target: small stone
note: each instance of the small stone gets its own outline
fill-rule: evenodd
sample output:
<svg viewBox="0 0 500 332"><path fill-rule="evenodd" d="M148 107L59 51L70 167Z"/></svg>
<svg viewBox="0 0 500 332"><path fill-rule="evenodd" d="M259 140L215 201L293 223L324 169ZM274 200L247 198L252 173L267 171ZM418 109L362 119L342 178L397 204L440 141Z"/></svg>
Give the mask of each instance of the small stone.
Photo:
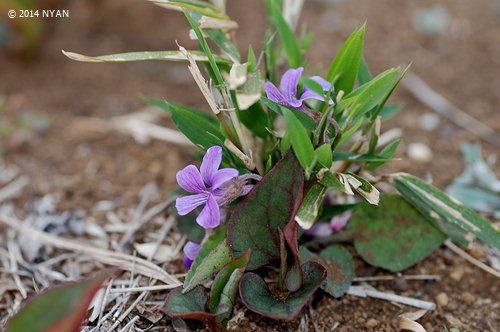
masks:
<svg viewBox="0 0 500 332"><path fill-rule="evenodd" d="M408 156L412 159L421 162L428 162L432 159L433 155L432 151L426 144L419 142L415 142L417 143L412 143L408 145L407 152Z"/></svg>
<svg viewBox="0 0 500 332"><path fill-rule="evenodd" d="M474 258L479 259L485 257L485 253L483 249L480 245L476 244L474 244L470 250L470 253Z"/></svg>
<svg viewBox="0 0 500 332"><path fill-rule="evenodd" d="M455 269L454 269L450 275L450 279L451 278L456 281L460 281L461 280L463 276L465 271L463 267L461 266L460 266Z"/></svg>
<svg viewBox="0 0 500 332"><path fill-rule="evenodd" d="M460 329L462 326L462 324L460 320L455 317L451 315L446 315L446 319L448 324L451 325L448 327L452 328L456 328Z"/></svg>
<svg viewBox="0 0 500 332"><path fill-rule="evenodd" d="M472 305L475 301L475 296L468 292L463 292L460 298L460 300L463 302L468 305Z"/></svg>
<svg viewBox="0 0 500 332"><path fill-rule="evenodd" d="M372 318L368 320L365 324L365 328L367 329L371 329L375 328L378 324L378 321L375 319Z"/></svg>
<svg viewBox="0 0 500 332"><path fill-rule="evenodd" d="M439 116L433 113L426 113L419 117L419 124L420 128L427 131L431 131L436 129L438 128L440 124L440 120Z"/></svg>
<svg viewBox="0 0 500 332"><path fill-rule="evenodd" d="M449 299L446 293L442 292L437 295L435 299L436 299L437 304L443 307L447 305L449 301Z"/></svg>

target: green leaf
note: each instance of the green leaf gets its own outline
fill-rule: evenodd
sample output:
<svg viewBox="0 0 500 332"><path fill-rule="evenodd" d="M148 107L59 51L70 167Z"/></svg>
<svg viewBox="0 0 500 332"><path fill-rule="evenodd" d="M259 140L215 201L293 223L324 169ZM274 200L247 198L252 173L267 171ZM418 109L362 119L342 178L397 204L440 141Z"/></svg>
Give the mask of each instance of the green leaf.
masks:
<svg viewBox="0 0 500 332"><path fill-rule="evenodd" d="M76 332L80 330L81 324L85 317L89 305L96 292L100 289L103 282L113 274L116 270L112 269L107 269L100 272L93 277L76 283L58 286L48 289L32 299L18 314L11 319L5 332Z"/></svg>
<svg viewBox="0 0 500 332"><path fill-rule="evenodd" d="M324 206L320 216L319 215L318 220L326 220L330 219L335 216L339 215L355 207L358 203L354 204L340 204Z"/></svg>
<svg viewBox="0 0 500 332"><path fill-rule="evenodd" d="M222 13L214 6L204 1L192 0L170 0L167 2L164 0L151 0L160 4L164 4L166 3L170 5L177 6L200 14L225 20L229 20L229 17Z"/></svg>
<svg viewBox="0 0 500 332"><path fill-rule="evenodd" d="M247 60L248 66L248 72L252 72L257 71L257 62L253 49L251 45L249 45L248 50Z"/></svg>
<svg viewBox="0 0 500 332"><path fill-rule="evenodd" d="M239 282L245 271L248 265L250 259L251 251L250 249L241 256L235 259L223 268L217 275L211 289L209 307L211 313L215 313L222 303L229 307L228 313L218 318L219 321L229 318L231 312L234 305L234 301L237 293Z"/></svg>
<svg viewBox="0 0 500 332"><path fill-rule="evenodd" d="M329 187L342 192L345 192L345 186L340 182L335 174L330 171L331 170L325 169L327 170L318 172L318 176L319 182L323 185L327 187Z"/></svg>
<svg viewBox="0 0 500 332"><path fill-rule="evenodd" d="M261 97L261 101L271 110L279 115L283 115L283 109L286 109L292 112L295 116L306 129L311 130L316 130L316 124L314 120L309 116L303 112L294 108L289 108L285 106L279 104L265 97Z"/></svg>
<svg viewBox="0 0 500 332"><path fill-rule="evenodd" d="M254 72L248 72L246 82L241 86L236 89L236 99L239 110L246 110L259 101L261 97L262 82L259 70ZM265 121L260 121L266 124L268 123L267 118L267 114L262 110L262 106L260 105L262 112L265 117Z"/></svg>
<svg viewBox="0 0 500 332"><path fill-rule="evenodd" d="M377 155L369 154L362 154L343 151L337 151L333 152L333 160L335 161L339 161L362 162L381 162L383 163L394 160L389 157L382 156L381 154Z"/></svg>
<svg viewBox="0 0 500 332"><path fill-rule="evenodd" d="M322 184L315 182L309 189L306 194L296 214L295 219L300 226L304 229L309 229L313 224L317 218L325 196L327 187Z"/></svg>
<svg viewBox="0 0 500 332"><path fill-rule="evenodd" d="M398 104L386 105L382 107L381 111L380 111L379 115L382 119L386 119L391 117L393 116L402 109L404 105L400 103Z"/></svg>
<svg viewBox="0 0 500 332"><path fill-rule="evenodd" d="M322 87L319 83L311 79L304 76L301 76L299 82L309 89L321 96L325 96L325 92Z"/></svg>
<svg viewBox="0 0 500 332"><path fill-rule="evenodd" d="M219 271L228 263L232 260L232 258L226 239L226 227L221 227L215 231L202 246L197 255L185 279L183 287L183 293L187 292L199 284Z"/></svg>
<svg viewBox="0 0 500 332"><path fill-rule="evenodd" d="M184 11L184 13L196 35L202 50L204 54L208 57L208 61L211 69L214 75L217 85L222 85L226 84L221 74L214 57L198 25L188 12L189 11Z"/></svg>
<svg viewBox="0 0 500 332"><path fill-rule="evenodd" d="M314 149L307 132L300 122L290 110L283 108L282 111L287 124L287 129L289 130L291 143L294 151L303 168L306 170L306 174L308 174L314 165L315 159Z"/></svg>
<svg viewBox="0 0 500 332"><path fill-rule="evenodd" d="M265 129L268 125L268 117L262 106L262 105L259 101L251 106L248 110L243 111L237 110L237 115L239 119L252 133L258 137L265 138L269 137L269 132Z"/></svg>
<svg viewBox="0 0 500 332"><path fill-rule="evenodd" d="M403 270L413 265L434 251L447 237L435 227L403 198L397 195L382 195L379 206L373 206L365 202L361 203L354 208L349 222L355 230L355 240L354 244L357 251L363 259L372 265L384 268L394 272Z"/></svg>
<svg viewBox="0 0 500 332"><path fill-rule="evenodd" d="M239 63L241 60L240 54L235 46L227 36L224 32L219 29L209 28L205 28L207 29L203 29L209 38L226 53L231 59L233 63Z"/></svg>
<svg viewBox="0 0 500 332"><path fill-rule="evenodd" d="M294 260L291 268L286 275L285 282L287 289L293 292L297 291L301 287L303 283L303 273L300 260L298 244L298 224L292 219L286 226L283 231L283 234L289 249L292 253Z"/></svg>
<svg viewBox="0 0 500 332"><path fill-rule="evenodd" d="M73 60L85 62L127 62L134 61L157 60L183 61L187 61L187 58L179 51L152 51L132 52L98 56L93 57L71 52L62 51L64 55ZM209 58L202 52L198 51L188 51L193 57L195 61L208 62ZM220 56L215 56L214 60L218 63L223 64L230 64L230 61Z"/></svg>
<svg viewBox="0 0 500 332"><path fill-rule="evenodd" d="M326 277L326 271L320 264L313 262L308 262L302 265L302 269L304 276L304 282L301 288L297 291L292 293L284 300L283 300L271 293L264 280L258 275L254 273L248 273L244 275L240 282L240 296L244 304L251 310L261 315L274 319L288 320L289 321L295 319L299 314L308 301L321 284Z"/></svg>
<svg viewBox="0 0 500 332"><path fill-rule="evenodd" d="M182 233L186 235L187 240L199 243L201 242L205 234L205 230L196 222L196 218L201 211L200 208L195 209L194 213L190 213L182 216L177 214L177 208L171 208L170 212L175 214L177 223L176 223L178 228Z"/></svg>
<svg viewBox="0 0 500 332"><path fill-rule="evenodd" d="M329 168L332 166L332 157L333 159L332 153L332 149L330 144L324 144L315 149L315 154L316 158L319 164L324 167Z"/></svg>
<svg viewBox="0 0 500 332"><path fill-rule="evenodd" d="M318 263L325 267L327 271L327 277L321 286L322 289L326 291L331 295L337 298L345 294L352 283L354 276L354 263L351 254L345 247L338 245L331 245L322 251L319 256L309 251L306 247L302 246L300 248L300 253L302 261L313 261Z"/></svg>
<svg viewBox="0 0 500 332"><path fill-rule="evenodd" d="M355 30L343 45L335 57L330 67L326 80L331 82L334 78L338 76L336 82L334 82L335 90L338 91L343 90L347 94L352 91L359 67L362 55L364 41L365 27L364 25L360 28Z"/></svg>
<svg viewBox="0 0 500 332"><path fill-rule="evenodd" d="M352 121L355 121L381 102L393 88L394 82L398 74L397 69L389 69L379 75L369 82L365 84L366 86L356 99L348 110L348 120L344 123L346 124Z"/></svg>
<svg viewBox="0 0 500 332"><path fill-rule="evenodd" d="M234 210L228 223L227 238L233 257L237 257L245 253L249 247L252 251L251 257L248 269L254 269L267 264L280 258L278 227L283 228L293 219L302 199L303 177L303 170L293 152L289 151L254 187L252 191L240 201Z"/></svg>
<svg viewBox="0 0 500 332"><path fill-rule="evenodd" d="M343 131L342 134L341 139L338 141L334 147L335 148L339 147L358 130L363 123L364 122L364 118L359 118L359 119L352 127L347 130ZM338 160L336 159L335 158L335 151L334 153L334 160ZM348 122L349 121L344 122L347 124Z"/></svg>
<svg viewBox="0 0 500 332"><path fill-rule="evenodd" d="M401 141L401 139L396 139L390 143L382 149L378 156L385 158L390 159L396 151ZM371 162L367 164L366 169L367 170L373 170L379 167L385 163L385 161L380 161L378 162Z"/></svg>
<svg viewBox="0 0 500 332"><path fill-rule="evenodd" d="M372 79L372 75L370 73L364 57L362 56L360 60L360 63L357 76L358 81L358 85L361 86L364 84L368 82Z"/></svg>
<svg viewBox="0 0 500 332"><path fill-rule="evenodd" d="M273 18L273 23L276 27L280 36L281 40L281 44L283 45L290 68L296 68L300 67L302 63L300 47L297 39L290 27L283 17L281 13L280 9L275 1L271 0L271 14Z"/></svg>
<svg viewBox="0 0 500 332"><path fill-rule="evenodd" d="M202 321L208 325L210 331L221 331L222 325L215 321L216 318L225 315L229 313L229 308L225 303L218 307L216 313L210 313L206 311L207 296L204 289L201 285L199 285L187 293L183 293L182 287L174 288L167 296L164 304L161 310L170 317L174 317L186 319L194 319Z"/></svg>
<svg viewBox="0 0 500 332"><path fill-rule="evenodd" d="M220 131L219 127L215 125L214 121L207 119L208 114L200 111L194 111L194 109L174 104L167 104L172 114L172 119L177 128L191 141L198 146L205 150L212 146L218 145L223 147L224 136Z"/></svg>
<svg viewBox="0 0 500 332"><path fill-rule="evenodd" d="M468 231L481 240L490 245L500 249L500 232L495 230L489 221L482 217L474 211L433 186L415 177L405 173L393 174L393 185L405 198L437 227L453 239L463 244L469 244L464 234Z"/></svg>

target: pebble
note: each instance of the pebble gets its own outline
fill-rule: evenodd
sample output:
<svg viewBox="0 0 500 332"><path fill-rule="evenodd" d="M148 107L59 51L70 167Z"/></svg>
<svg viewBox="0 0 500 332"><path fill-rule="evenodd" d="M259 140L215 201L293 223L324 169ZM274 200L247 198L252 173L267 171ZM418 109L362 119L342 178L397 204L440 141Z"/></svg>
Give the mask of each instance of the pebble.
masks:
<svg viewBox="0 0 500 332"><path fill-rule="evenodd" d="M454 269L450 275L451 278L456 281L460 281L461 280L463 276L465 271L463 267L461 266L460 266L455 269Z"/></svg>
<svg viewBox="0 0 500 332"><path fill-rule="evenodd" d="M422 162L428 162L432 159L433 155L432 150L425 144L420 142L410 143L407 149L407 153L410 158L417 161Z"/></svg>
<svg viewBox="0 0 500 332"><path fill-rule="evenodd" d="M372 318L368 320L365 324L365 328L367 329L371 329L375 328L378 324L378 321L375 319Z"/></svg>
<svg viewBox="0 0 500 332"><path fill-rule="evenodd" d="M455 317L451 315L446 315L446 318L447 322L450 326L450 328L456 328L460 329L462 326L462 324L460 320Z"/></svg>
<svg viewBox="0 0 500 332"><path fill-rule="evenodd" d="M468 292L463 292L460 298L460 300L463 302L468 305L472 305L475 301L475 296Z"/></svg>
<svg viewBox="0 0 500 332"><path fill-rule="evenodd" d="M438 128L440 124L440 120L439 116L433 113L426 113L419 117L419 124L420 128L427 131L431 131L436 129Z"/></svg>
<svg viewBox="0 0 500 332"><path fill-rule="evenodd" d="M474 244L470 250L470 253L474 258L479 259L485 257L485 253L483 249L480 245L476 244Z"/></svg>
<svg viewBox="0 0 500 332"><path fill-rule="evenodd" d="M435 299L436 299L437 304L443 307L447 305L449 301L449 299L446 293L442 292L437 295Z"/></svg>

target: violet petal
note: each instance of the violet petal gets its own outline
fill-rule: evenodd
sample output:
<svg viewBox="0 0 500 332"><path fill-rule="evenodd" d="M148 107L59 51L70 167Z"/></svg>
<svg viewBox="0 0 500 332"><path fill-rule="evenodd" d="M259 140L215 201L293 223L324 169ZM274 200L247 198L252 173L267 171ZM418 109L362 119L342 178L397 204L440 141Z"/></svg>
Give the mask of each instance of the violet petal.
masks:
<svg viewBox="0 0 500 332"><path fill-rule="evenodd" d="M201 247L201 245L192 241L188 241L185 246L184 245L183 251L186 257L192 260L194 260L198 253Z"/></svg>
<svg viewBox="0 0 500 332"><path fill-rule="evenodd" d="M180 187L189 192L194 193L201 193L207 190L204 184L200 173L197 168L193 165L188 165L183 169L177 172L176 177L178 183Z"/></svg>
<svg viewBox="0 0 500 332"><path fill-rule="evenodd" d="M278 103L282 104L286 103L286 101L284 97L280 91L278 90L274 84L270 82L266 82L264 85L264 90L266 94L267 98Z"/></svg>
<svg viewBox="0 0 500 332"><path fill-rule="evenodd" d="M343 228L344 228L351 216L351 210L350 210L338 215L333 217L330 221L330 228L334 231L339 231Z"/></svg>
<svg viewBox="0 0 500 332"><path fill-rule="evenodd" d="M207 151L205 155L201 164L200 169L201 175L203 179L209 186L213 186L213 180L221 163L222 157L222 148L219 146L211 146Z"/></svg>
<svg viewBox="0 0 500 332"><path fill-rule="evenodd" d="M239 171L233 168L225 168L217 171L215 175L213 176L212 181L212 189L217 188L219 188L221 185L239 175Z"/></svg>
<svg viewBox="0 0 500 332"><path fill-rule="evenodd" d="M191 266L194 261L194 260L189 259L188 257L184 257L183 262L184 267L189 270Z"/></svg>
<svg viewBox="0 0 500 332"><path fill-rule="evenodd" d="M219 207L213 195L211 193L208 197L206 205L196 219L196 222L201 226L206 229L210 229L219 226L220 222L220 214Z"/></svg>
<svg viewBox="0 0 500 332"><path fill-rule="evenodd" d="M191 195L180 197L176 199L176 208L178 212L179 215L185 215L187 214L197 207L205 203L206 203L207 199L209 195L208 193L203 193L199 194Z"/></svg>
<svg viewBox="0 0 500 332"><path fill-rule="evenodd" d="M316 82L321 85L321 86L324 91L328 91L329 90L331 86L330 82L329 82L323 78L319 76L314 76L310 77L310 79Z"/></svg>
<svg viewBox="0 0 500 332"><path fill-rule="evenodd" d="M297 87L299 79L304 69L300 67L296 69L290 69L285 72L281 79L280 84L280 90L286 101L291 102L298 101L296 96L297 92ZM290 105L296 107L298 106Z"/></svg>

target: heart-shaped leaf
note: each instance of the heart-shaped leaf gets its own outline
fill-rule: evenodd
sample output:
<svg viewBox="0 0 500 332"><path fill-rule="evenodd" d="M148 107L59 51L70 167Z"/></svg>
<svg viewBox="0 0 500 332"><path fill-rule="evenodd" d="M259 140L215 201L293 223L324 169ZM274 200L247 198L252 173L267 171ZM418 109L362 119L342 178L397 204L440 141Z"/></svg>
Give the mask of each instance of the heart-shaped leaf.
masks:
<svg viewBox="0 0 500 332"><path fill-rule="evenodd" d="M382 195L379 207L363 202L355 207L349 222L355 230L355 248L365 261L373 265L385 268L394 272L403 270L411 266L428 255L442 243L447 238L444 234L427 221L425 217L409 204L405 199L398 195Z"/></svg>
<svg viewBox="0 0 500 332"><path fill-rule="evenodd" d="M235 259L221 270L217 275L211 289L209 306L211 313L215 313L222 303L229 307L229 312L217 318L218 322L228 318L233 307L238 288L239 282L245 271L250 260L251 250L249 249L245 254Z"/></svg>
<svg viewBox="0 0 500 332"><path fill-rule="evenodd" d="M248 269L254 269L267 264L280 257L280 242L277 227L284 228L294 217L302 198L303 176L303 170L293 152L289 151L262 179L252 190L235 208L228 223L227 238L233 257L239 257L250 248L252 253Z"/></svg>
<svg viewBox="0 0 500 332"><path fill-rule="evenodd" d="M232 260L231 254L225 238L226 228L222 227L217 230L203 245L199 251L185 279L183 292L187 292L199 284L219 271L228 263Z"/></svg>
<svg viewBox="0 0 500 332"><path fill-rule="evenodd" d="M285 300L281 300L276 296L272 294L264 280L258 275L254 273L248 273L244 275L240 282L240 295L243 302L249 309L263 316L275 319L290 320L295 319L313 294L319 287L326 277L326 270L320 264L313 262L308 262L302 265L304 280L302 287L297 291L290 294Z"/></svg>
<svg viewBox="0 0 500 332"><path fill-rule="evenodd" d="M166 314L171 317L200 320L206 323L210 331L222 330L219 324L215 320L216 318L229 312L229 307L225 304L221 304L215 313L210 313L206 311L207 297L205 290L200 284L188 292L183 294L182 287L174 288L167 296L165 302L161 310Z"/></svg>
<svg viewBox="0 0 500 332"><path fill-rule="evenodd" d="M112 269L108 269L99 273L94 277L80 282L67 285L59 286L49 289L33 299L15 316L11 320L5 332L23 332L27 331L38 332L75 332L79 331L81 323L85 317L90 302L105 280L113 274L116 270Z"/></svg>
<svg viewBox="0 0 500 332"><path fill-rule="evenodd" d="M298 243L298 224L293 220L286 225L283 231L283 234L287 244L295 260L290 271L287 273L286 277L285 282L287 289L293 292L298 290L302 286L303 280L303 273L301 267L299 252Z"/></svg>
<svg viewBox="0 0 500 332"><path fill-rule="evenodd" d="M302 261L308 261L310 260L319 263L327 269L328 275L325 281L320 287L335 297L340 297L345 294L345 293L350 286L354 277L354 265L351 254L349 252L345 247L338 245L331 245L325 249L318 255L311 252L306 248L302 246L300 248L300 254Z"/></svg>

